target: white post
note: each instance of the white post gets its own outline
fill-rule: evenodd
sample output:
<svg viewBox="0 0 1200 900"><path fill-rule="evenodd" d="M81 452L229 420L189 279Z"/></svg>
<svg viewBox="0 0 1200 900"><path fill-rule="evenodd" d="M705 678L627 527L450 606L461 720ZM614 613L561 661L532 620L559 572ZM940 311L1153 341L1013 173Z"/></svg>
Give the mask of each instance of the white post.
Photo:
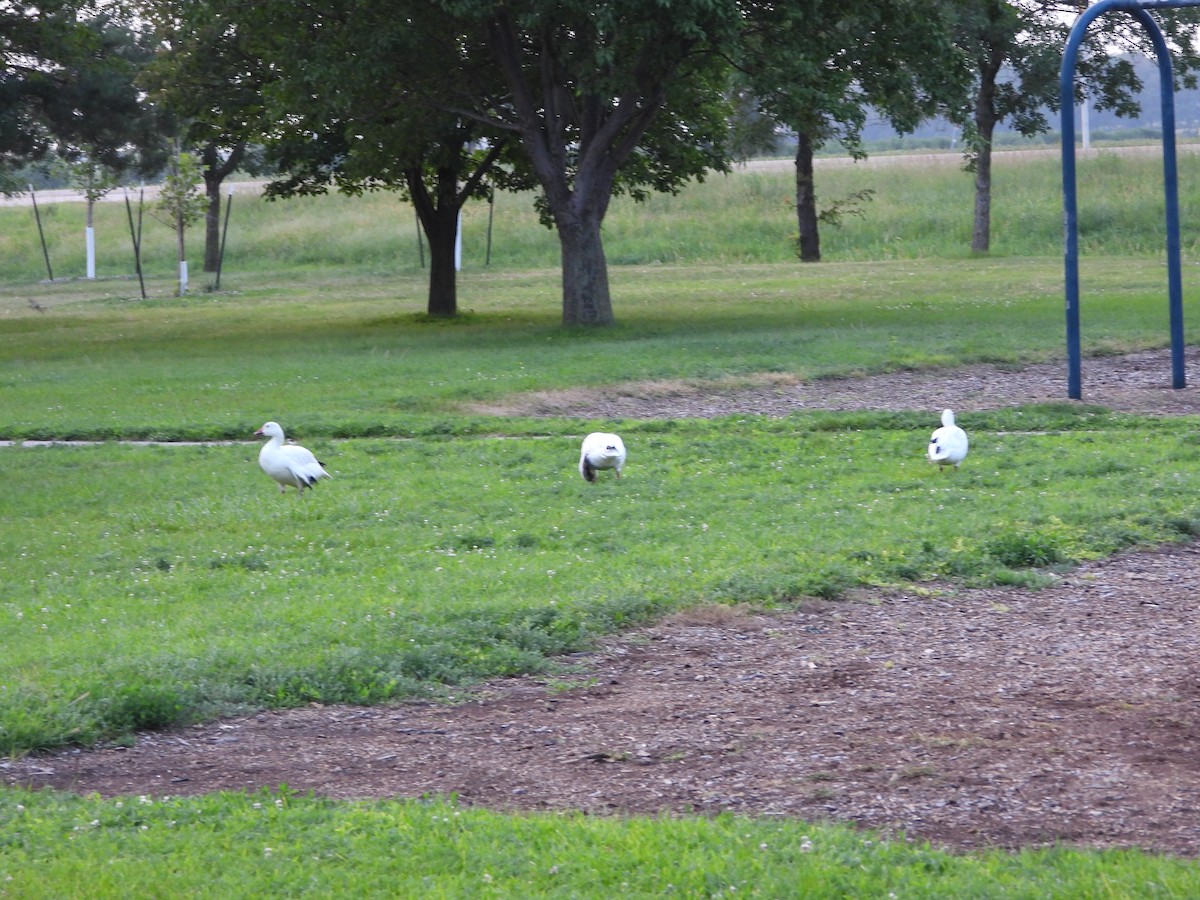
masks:
<svg viewBox="0 0 1200 900"><path fill-rule="evenodd" d="M95 279L95 245L94 228L90 225L86 227L86 257L87 279Z"/></svg>
<svg viewBox="0 0 1200 900"><path fill-rule="evenodd" d="M460 272L461 268L462 244L462 214L460 209L456 225L455 256L455 270Z"/></svg>
<svg viewBox="0 0 1200 900"><path fill-rule="evenodd" d="M188 287L188 264L186 260L179 261L179 296L183 296L186 292Z"/></svg>

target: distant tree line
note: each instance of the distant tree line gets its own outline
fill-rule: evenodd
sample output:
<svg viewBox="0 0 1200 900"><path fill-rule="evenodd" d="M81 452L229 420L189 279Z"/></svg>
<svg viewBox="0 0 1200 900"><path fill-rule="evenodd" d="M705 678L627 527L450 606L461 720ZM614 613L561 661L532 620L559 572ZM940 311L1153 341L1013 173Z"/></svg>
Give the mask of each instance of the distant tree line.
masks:
<svg viewBox="0 0 1200 900"><path fill-rule="evenodd" d="M462 204L498 190L535 190L537 211L561 242L563 324L604 325L615 321L601 230L611 198L673 191L769 147L782 129L795 136L797 251L802 260L820 260L819 227L845 200L819 205L812 159L832 144L863 157L867 117L883 116L901 135L939 115L959 129L975 188L973 251L987 252L990 241L991 153L998 124L1030 137L1049 130L1062 47L1079 3L1044 0L884 0L853 5L837 0L662 0L513 0L501 4L479 0L266 0L45 0L11 0L0 9L0 191L21 190L14 175L31 162L52 158L99 163L118 173L160 171L175 146L200 162L206 200L206 269L214 268L221 182L237 169L271 172L270 197L391 189L411 201L430 248L429 314L457 314L454 241ZM1132 17L1115 14L1095 23L1078 59L1077 95L1099 109L1134 116L1142 80L1129 55L1147 51L1148 41ZM1199 62L1195 9L1156 12L1171 47L1178 84L1194 88Z"/></svg>

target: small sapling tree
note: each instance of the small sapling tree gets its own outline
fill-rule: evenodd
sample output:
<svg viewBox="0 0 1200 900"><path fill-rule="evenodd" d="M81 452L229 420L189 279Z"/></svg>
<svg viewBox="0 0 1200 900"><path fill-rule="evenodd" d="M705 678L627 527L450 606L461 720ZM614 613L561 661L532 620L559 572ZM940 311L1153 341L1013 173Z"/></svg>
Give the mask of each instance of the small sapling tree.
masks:
<svg viewBox="0 0 1200 900"><path fill-rule="evenodd" d="M86 277L93 280L96 276L95 234L94 229L94 204L118 186L119 179L114 170L94 159L85 157L68 165L69 176L72 182L84 196L86 201L86 225L85 230L86 252Z"/></svg>
<svg viewBox="0 0 1200 900"><path fill-rule="evenodd" d="M195 223L205 215L209 201L200 190L201 170L199 162L189 153L181 152L176 154L172 160L160 191L158 208L168 216L167 224L175 230L178 262L178 282L177 297L186 294L188 277L185 243L185 233L188 226Z"/></svg>

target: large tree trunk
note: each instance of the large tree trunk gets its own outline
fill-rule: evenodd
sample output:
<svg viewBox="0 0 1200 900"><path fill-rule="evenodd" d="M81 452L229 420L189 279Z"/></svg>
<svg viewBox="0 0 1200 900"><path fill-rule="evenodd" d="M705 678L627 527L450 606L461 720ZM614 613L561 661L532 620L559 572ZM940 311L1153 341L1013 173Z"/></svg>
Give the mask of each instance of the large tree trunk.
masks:
<svg viewBox="0 0 1200 900"><path fill-rule="evenodd" d="M795 162L796 208L799 238L799 255L802 262L820 262L820 249L819 226L816 204L813 162L813 149L811 141L805 132L797 132L798 141Z"/></svg>
<svg viewBox="0 0 1200 900"><path fill-rule="evenodd" d="M439 169L436 175L433 197L428 191L419 169L406 171L406 178L422 229L428 241L430 250L430 273L427 303L427 314L432 317L451 318L457 315L457 275L455 265L455 249L461 204L458 192L457 175L452 169Z"/></svg>
<svg viewBox="0 0 1200 900"><path fill-rule="evenodd" d="M458 224L457 212L452 216L439 215L433 228L424 229L430 248L430 273L426 312L430 317L451 318L457 315L457 275L455 267L455 248Z"/></svg>
<svg viewBox="0 0 1200 900"><path fill-rule="evenodd" d="M581 169L575 173L573 190L567 189L564 178L549 178L542 183L549 186L546 195L560 241L562 277L562 321L565 326L605 326L615 324L602 237L602 225L612 194L615 166L611 162L585 171Z"/></svg>
<svg viewBox="0 0 1200 900"><path fill-rule="evenodd" d="M221 234L221 200L220 191L223 181L236 170L245 154L246 145L244 141L234 147L227 158L222 162L216 145L212 143L206 144L201 151L205 187L208 204L205 216L205 247L203 268L205 272L217 272L219 265Z"/></svg>
<svg viewBox="0 0 1200 900"><path fill-rule="evenodd" d="M614 322L601 230L619 167L634 151L665 102L665 91L660 81L637 102L629 95L613 105L613 99L600 93L573 98L571 89L554 81L557 50L545 45L532 64L507 8L501 3L488 25L491 46L510 89L519 134L559 236L562 260L562 321L567 326L605 326ZM573 121L580 125L577 132L570 127Z"/></svg>
<svg viewBox="0 0 1200 900"><path fill-rule="evenodd" d="M981 72L980 86L975 105L974 120L976 129L975 168L975 198L973 231L971 248L974 253L987 253L990 249L990 221L992 174L992 142L997 119L995 107L996 78L999 71L999 63L985 67Z"/></svg>
<svg viewBox="0 0 1200 900"><path fill-rule="evenodd" d="M610 325L614 322L606 263L601 234L601 219L591 217L578 217L569 222L558 221L557 228L561 246L563 303L562 308L562 322L566 326L589 325Z"/></svg>
<svg viewBox="0 0 1200 900"><path fill-rule="evenodd" d="M205 187L208 205L205 214L205 246L203 268L205 272L217 272L220 252L220 231L221 211L222 207L220 193L221 179L210 179L207 168L205 172Z"/></svg>
<svg viewBox="0 0 1200 900"><path fill-rule="evenodd" d="M976 253L988 253L990 249L991 168L991 147L990 142L980 148L977 158L975 176L975 194L974 219L971 250Z"/></svg>

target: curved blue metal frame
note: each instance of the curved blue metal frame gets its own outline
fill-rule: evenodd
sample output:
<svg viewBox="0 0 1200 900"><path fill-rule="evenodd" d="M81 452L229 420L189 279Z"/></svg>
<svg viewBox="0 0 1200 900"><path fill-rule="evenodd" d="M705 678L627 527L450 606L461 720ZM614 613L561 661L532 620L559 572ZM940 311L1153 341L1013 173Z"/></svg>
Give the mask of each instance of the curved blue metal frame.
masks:
<svg viewBox="0 0 1200 900"><path fill-rule="evenodd" d="M1081 400L1081 370L1078 243L1076 197L1074 99L1073 88L1077 53L1088 26L1098 17L1114 10L1129 12L1144 26L1154 45L1159 67L1162 112L1164 188L1166 204L1166 231L1173 388L1185 388L1184 344L1177 167L1176 155L1174 93L1170 53L1161 29L1146 10L1200 6L1200 0L1101 0L1078 17L1069 34L1060 71L1060 88L1064 217L1064 250L1068 375L1068 397Z"/></svg>

